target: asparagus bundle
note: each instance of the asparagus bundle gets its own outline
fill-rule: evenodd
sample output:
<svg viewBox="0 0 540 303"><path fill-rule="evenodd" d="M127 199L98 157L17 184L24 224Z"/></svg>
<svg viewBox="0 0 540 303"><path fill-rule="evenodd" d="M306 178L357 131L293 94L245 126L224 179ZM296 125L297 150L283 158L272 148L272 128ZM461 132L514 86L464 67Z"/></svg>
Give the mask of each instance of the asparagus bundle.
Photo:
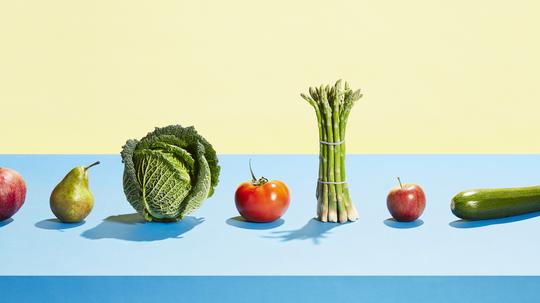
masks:
<svg viewBox="0 0 540 303"><path fill-rule="evenodd" d="M317 210L317 219L323 222L337 222L344 223L348 221L355 221L358 217L357 211L350 197L348 186L346 182L345 165L345 137L347 120L354 102L362 97L360 90L352 91L347 83L338 80L334 86L322 85L318 88L309 87L309 95L301 94L304 99L314 107L317 118L320 142L319 178L317 184L316 196L318 205Z"/></svg>

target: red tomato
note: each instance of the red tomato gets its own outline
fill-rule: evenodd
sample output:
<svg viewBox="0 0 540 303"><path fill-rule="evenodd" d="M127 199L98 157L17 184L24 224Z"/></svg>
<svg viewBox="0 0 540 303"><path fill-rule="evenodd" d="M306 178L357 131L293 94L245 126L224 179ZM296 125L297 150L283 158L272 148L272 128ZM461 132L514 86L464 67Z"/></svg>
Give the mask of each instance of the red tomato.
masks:
<svg viewBox="0 0 540 303"><path fill-rule="evenodd" d="M269 181L263 177L257 180L252 173L253 179L251 182L244 182L236 189L235 198L236 206L239 212L246 220L254 222L270 222L278 219L285 213L288 208L290 200L289 190L285 184L281 181L275 180Z"/></svg>
<svg viewBox="0 0 540 303"><path fill-rule="evenodd" d="M236 191L235 198L236 206L239 212L246 220L254 222L270 222L279 218L285 213L288 208L290 200L289 192L287 187L282 181L274 180L258 185L251 182L243 182Z"/></svg>

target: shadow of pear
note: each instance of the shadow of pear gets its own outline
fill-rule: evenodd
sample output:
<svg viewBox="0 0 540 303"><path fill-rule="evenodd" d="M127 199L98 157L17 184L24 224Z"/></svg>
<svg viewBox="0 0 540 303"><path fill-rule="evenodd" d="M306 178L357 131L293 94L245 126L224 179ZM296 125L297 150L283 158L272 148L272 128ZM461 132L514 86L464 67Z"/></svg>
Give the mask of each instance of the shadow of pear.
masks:
<svg viewBox="0 0 540 303"><path fill-rule="evenodd" d="M449 223L451 227L463 229L470 228L477 228L492 225L504 224L521 221L534 218L540 216L540 211L519 215L501 218L495 219L491 219L471 221L462 219L456 220Z"/></svg>
<svg viewBox="0 0 540 303"><path fill-rule="evenodd" d="M256 230L266 230L274 228L280 226L284 223L284 220L280 218L274 221L264 223L250 222L240 216L236 216L228 219L226 221L227 224L238 228Z"/></svg>
<svg viewBox="0 0 540 303"><path fill-rule="evenodd" d="M315 245L319 245L321 242L321 240L327 238L328 235L331 234L331 230L339 226L343 226L349 223L336 223L322 222L317 220L314 218L308 221L304 226L299 229L295 230L278 231L272 232L271 236L265 236L265 238L269 238L281 240L281 242L286 242L296 240L311 240Z"/></svg>
<svg viewBox="0 0 540 303"><path fill-rule="evenodd" d="M168 239L175 239L182 238L181 236L191 230L196 226L204 222L204 218L197 218L189 216L185 217L180 221L167 223L153 222L146 222L138 213L126 214L106 217L99 225L85 231L81 235L82 237L93 240L104 239L115 239L129 241L156 241Z"/></svg>
<svg viewBox="0 0 540 303"><path fill-rule="evenodd" d="M35 226L42 229L64 231L64 230L74 228L82 225L86 222L84 220L80 222L72 223L65 223L55 218L50 218L52 219L48 219L40 221L36 223L35 222Z"/></svg>

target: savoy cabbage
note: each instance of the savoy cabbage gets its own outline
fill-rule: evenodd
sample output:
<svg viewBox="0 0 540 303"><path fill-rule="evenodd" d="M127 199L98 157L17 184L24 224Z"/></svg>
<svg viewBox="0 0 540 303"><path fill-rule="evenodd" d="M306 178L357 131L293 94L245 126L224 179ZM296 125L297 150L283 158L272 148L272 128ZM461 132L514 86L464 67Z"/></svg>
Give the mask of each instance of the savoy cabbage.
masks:
<svg viewBox="0 0 540 303"><path fill-rule="evenodd" d="M124 169L123 180L124 192L131 205L148 221L158 221L165 222L182 220L183 216L197 209L205 199L212 195L217 184L220 170L216 153L211 144L198 133L193 126L189 127L183 127L179 125L173 125L161 128L157 128L140 140L128 140L121 153Z"/></svg>

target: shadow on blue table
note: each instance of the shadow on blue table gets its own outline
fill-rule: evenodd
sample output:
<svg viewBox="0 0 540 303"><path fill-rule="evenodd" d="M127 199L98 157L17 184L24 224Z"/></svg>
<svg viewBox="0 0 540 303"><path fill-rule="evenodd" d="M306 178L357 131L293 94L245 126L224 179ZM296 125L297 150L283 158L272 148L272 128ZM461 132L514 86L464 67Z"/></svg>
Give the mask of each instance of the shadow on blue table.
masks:
<svg viewBox="0 0 540 303"><path fill-rule="evenodd" d="M492 225L502 224L516 222L537 217L540 216L540 211L536 212L520 215L503 218L497 219L492 219L473 221L465 220L461 220L463 219L453 221L449 223L450 226L456 228L475 228L487 226Z"/></svg>
<svg viewBox="0 0 540 303"><path fill-rule="evenodd" d="M86 222L85 221L74 223L64 223L59 220L55 218L50 218L52 219L48 219L40 221L36 223L35 222L35 226L42 229L51 230L57 230L62 232L66 229L69 229L74 228L82 225Z"/></svg>
<svg viewBox="0 0 540 303"><path fill-rule="evenodd" d="M139 214L126 214L106 217L101 224L83 232L81 236L91 240L104 239L116 239L128 241L154 241L172 238L182 238L181 236L203 222L204 218L197 218L189 216L178 222L165 223L153 222L146 222Z"/></svg>
<svg viewBox="0 0 540 303"><path fill-rule="evenodd" d="M12 218L9 218L3 221L0 221L0 227L6 226L7 225L14 221Z"/></svg>
<svg viewBox="0 0 540 303"><path fill-rule="evenodd" d="M246 220L241 216L238 216L227 219L226 222L227 224L236 227L244 229L259 230L266 230L274 228L280 226L284 223L284 220L280 218L274 221L266 223L262 223L250 222Z"/></svg>
<svg viewBox="0 0 540 303"><path fill-rule="evenodd" d="M339 226L342 226L348 224L321 222L315 219L310 219L303 227L297 230L279 231L272 232L272 235L268 236L264 238L279 239L284 242L295 240L312 240L315 245L320 244L321 240L327 237L331 230Z"/></svg>
<svg viewBox="0 0 540 303"><path fill-rule="evenodd" d="M400 222L394 219L394 218L390 218L383 221L383 223L387 226L398 229L406 229L415 228L420 226L424 224L424 221L420 219L414 220L416 221L406 222Z"/></svg>

